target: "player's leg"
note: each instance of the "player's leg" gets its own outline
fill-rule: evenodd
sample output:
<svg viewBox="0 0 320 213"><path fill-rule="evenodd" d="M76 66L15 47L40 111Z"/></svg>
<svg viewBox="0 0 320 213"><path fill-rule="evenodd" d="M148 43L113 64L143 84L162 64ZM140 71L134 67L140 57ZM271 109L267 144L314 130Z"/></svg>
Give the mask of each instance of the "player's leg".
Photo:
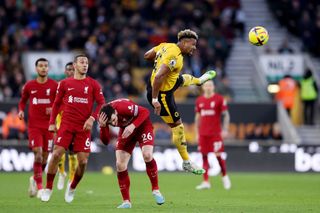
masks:
<svg viewBox="0 0 320 213"><path fill-rule="evenodd" d="M88 161L90 151L91 143L90 138L91 132L89 131L76 131L74 139L73 137L73 141L77 141L74 144L74 152L77 153L78 165L72 181L67 187L67 188L65 192L65 201L69 203L73 201L75 193L76 188L78 184L81 180L84 174ZM70 144L68 144L69 148Z"/></svg>
<svg viewBox="0 0 320 213"><path fill-rule="evenodd" d="M47 179L46 188L43 192L41 196L41 200L45 202L49 201L52 193L53 184L55 176L56 173L58 168L58 164L62 155L65 153L65 148L61 146L57 145L55 145L54 148L51 158L48 165Z"/></svg>
<svg viewBox="0 0 320 213"><path fill-rule="evenodd" d="M34 154L33 173L33 177L32 175L29 179L29 186L28 193L30 197L33 197L37 195L37 191L42 189L42 168L43 154L42 156L43 150L43 138L40 130L38 129L29 129L29 146L32 150Z"/></svg>
<svg viewBox="0 0 320 213"><path fill-rule="evenodd" d="M164 92L160 92L159 96L160 96L159 102L161 105L161 110L160 115L163 121L168 124L171 128L172 132L172 143L176 146L178 151L180 155L183 160L183 167L185 171L191 172L195 174L203 174L205 171L201 168L199 168L190 161L189 155L187 149L187 144L185 135L184 126L180 118L180 114L179 113L175 102L173 93L175 89L177 89L182 82L182 78L178 78L177 82L172 91Z"/></svg>
<svg viewBox="0 0 320 213"><path fill-rule="evenodd" d="M41 200L45 202L49 201L52 193L54 179L58 168L58 164L62 156L65 152L72 140L73 136L73 132L69 131L68 127L65 127L61 126L58 131L57 136L54 142L54 146L52 155L48 165L47 178L46 188L42 194L41 199Z"/></svg>
<svg viewBox="0 0 320 213"><path fill-rule="evenodd" d="M216 72L214 70L210 70L203 74L201 77L197 78L189 74L184 74L182 75L183 79L183 83L182 86L198 85L198 86L203 84L204 83L209 80L211 80L216 76Z"/></svg>
<svg viewBox="0 0 320 213"><path fill-rule="evenodd" d="M58 190L62 190L64 187L64 185L65 179L67 175L65 171L65 164L66 158L66 154L64 153L61 158L58 164L58 179L57 188Z"/></svg>
<svg viewBox="0 0 320 213"><path fill-rule="evenodd" d="M198 146L198 151L201 153L203 162L203 167L206 171L203 175L203 180L201 184L195 187L199 190L203 189L207 189L211 188L210 182L209 181L209 177L208 173L210 166L208 159L208 153L214 151L213 148L213 142L214 140L210 137L208 137L200 135L199 137Z"/></svg>
<svg viewBox="0 0 320 213"><path fill-rule="evenodd" d="M72 179L73 180L76 170L78 163L77 157L75 153L71 152L70 151L68 156L69 164L69 181L67 181L71 183Z"/></svg>
<svg viewBox="0 0 320 213"><path fill-rule="evenodd" d="M155 200L158 205L162 205L165 201L165 199L161 193L159 188L158 181L158 173L157 164L154 158L153 157L153 145L143 145L141 148L143 157L146 165L146 171L148 176L151 183L152 189L152 193Z"/></svg>
<svg viewBox="0 0 320 213"><path fill-rule="evenodd" d="M36 147L32 149L34 154L33 174L34 175L30 177L29 194L30 197L33 197L37 195L37 191L42 189L43 188L42 183L42 147Z"/></svg>
<svg viewBox="0 0 320 213"><path fill-rule="evenodd" d="M208 189L212 187L211 186L209 180L209 174L208 176L209 167L208 154L206 153L202 153L203 166L203 170L204 168L206 172L203 175L203 180L201 184L197 186L196 185L196 189L200 190L204 189Z"/></svg>
<svg viewBox="0 0 320 213"><path fill-rule="evenodd" d="M125 151L121 150L116 150L116 165L118 182L123 201L123 203L116 208L130 208L132 207L130 199L130 179L128 173L127 166L131 156L131 154Z"/></svg>
<svg viewBox="0 0 320 213"><path fill-rule="evenodd" d="M87 164L89 156L89 152L77 152L78 165L72 181L67 187L66 191L65 192L65 200L68 204L69 203L73 201L77 185L81 180L83 176L86 169ZM90 148L90 145L89 146Z"/></svg>
<svg viewBox="0 0 320 213"><path fill-rule="evenodd" d="M229 176L227 175L226 164L225 160L222 158L221 153L224 152L224 145L222 141L217 141L213 143L214 149L215 154L221 169L222 180L224 188L227 189L227 190L231 188L231 182Z"/></svg>

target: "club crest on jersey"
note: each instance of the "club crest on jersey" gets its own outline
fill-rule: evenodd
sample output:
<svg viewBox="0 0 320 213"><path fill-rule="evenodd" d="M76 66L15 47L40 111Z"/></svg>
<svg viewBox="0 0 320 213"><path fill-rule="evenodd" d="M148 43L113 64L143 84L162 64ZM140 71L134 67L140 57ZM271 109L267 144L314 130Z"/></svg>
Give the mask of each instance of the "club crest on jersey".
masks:
<svg viewBox="0 0 320 213"><path fill-rule="evenodd" d="M46 95L49 96L50 94L50 88L46 90Z"/></svg>
<svg viewBox="0 0 320 213"><path fill-rule="evenodd" d="M88 94L88 86L87 86L85 87L84 88L84 94Z"/></svg>
<svg viewBox="0 0 320 213"><path fill-rule="evenodd" d="M68 98L68 103L73 103L73 96L71 94Z"/></svg>
<svg viewBox="0 0 320 213"><path fill-rule="evenodd" d="M211 102L210 103L210 107L213 108L214 108L215 104L215 102L213 101Z"/></svg>

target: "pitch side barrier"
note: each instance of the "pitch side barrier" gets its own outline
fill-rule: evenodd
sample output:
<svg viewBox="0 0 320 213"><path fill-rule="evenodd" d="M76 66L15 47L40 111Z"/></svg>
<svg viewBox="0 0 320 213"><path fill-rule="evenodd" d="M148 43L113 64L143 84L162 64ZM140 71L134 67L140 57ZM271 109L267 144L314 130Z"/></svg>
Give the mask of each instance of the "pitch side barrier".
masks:
<svg viewBox="0 0 320 213"><path fill-rule="evenodd" d="M222 155L227 161L228 171L239 172L297 172L301 173L306 172L320 172L320 145L305 145L299 146L295 144L289 144L269 141L267 144L262 142L252 142L246 143L239 141L238 145L230 145L226 144L225 151L227 152ZM34 155L29 149L25 142L21 144L21 141L14 145L7 144L11 141L1 141L0 146L0 172L32 172ZM101 142L93 142L91 147L92 151L89 158L88 171L103 172L109 174L115 171L115 160L114 147L111 145L106 146L98 144ZM177 172L182 170L181 166L182 162L176 148L170 145L156 145L154 151L154 157L157 162L159 171ZM140 172L145 170L145 166L140 149L136 147L133 152L131 161L128 166L128 170ZM195 145L189 145L190 158L198 165L202 165L202 158ZM209 161L211 165L209 175L218 175L220 171L219 165L214 155L209 153Z"/></svg>

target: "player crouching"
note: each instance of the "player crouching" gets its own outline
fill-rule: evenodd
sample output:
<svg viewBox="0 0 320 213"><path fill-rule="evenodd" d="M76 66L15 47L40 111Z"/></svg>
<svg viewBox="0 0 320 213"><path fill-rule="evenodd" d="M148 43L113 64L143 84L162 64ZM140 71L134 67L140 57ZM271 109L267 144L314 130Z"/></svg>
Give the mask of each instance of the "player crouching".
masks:
<svg viewBox="0 0 320 213"><path fill-rule="evenodd" d="M102 142L107 145L109 142L110 137L108 124L109 125L120 127L120 129L116 146L116 163L117 175L119 186L123 199L123 203L116 208L130 208L132 207L130 199L130 179L128 173L127 166L134 148L137 142L139 143L146 166L146 170L152 186L152 193L157 204L160 205L166 201L160 192L158 184L158 173L157 164L153 157L153 148L154 142L153 127L149 116L149 112L146 108L142 107L127 99L117 99L103 106L101 109L99 117L99 123L101 128L100 137Z"/></svg>

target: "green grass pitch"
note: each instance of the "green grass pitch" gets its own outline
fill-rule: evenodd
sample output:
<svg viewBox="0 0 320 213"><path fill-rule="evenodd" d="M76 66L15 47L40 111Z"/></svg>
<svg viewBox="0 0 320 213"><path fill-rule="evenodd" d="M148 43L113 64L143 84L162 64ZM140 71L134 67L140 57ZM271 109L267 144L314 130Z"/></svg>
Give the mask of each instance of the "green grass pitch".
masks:
<svg viewBox="0 0 320 213"><path fill-rule="evenodd" d="M149 181L145 173L131 173L131 196L133 208L129 210L120 210L115 207L121 203L121 198L116 179L116 175L104 175L101 173L86 173L77 190L74 201L70 204L65 203L64 198L64 191L58 191L56 188L57 177L55 182L53 195L48 203L42 203L38 198L29 198L27 194L28 182L31 173L0 173L0 212L8 213L15 212L21 213L50 212L58 213L83 212L172 212L237 212L282 212L320 212L320 174L276 173L229 173L232 183L232 188L229 192L223 189L220 176L211 178L212 187L210 190L200 191L195 190L195 186L201 181L201 177L181 172L179 173L159 173L161 191L166 199L166 203L160 206L156 205L151 194Z"/></svg>

